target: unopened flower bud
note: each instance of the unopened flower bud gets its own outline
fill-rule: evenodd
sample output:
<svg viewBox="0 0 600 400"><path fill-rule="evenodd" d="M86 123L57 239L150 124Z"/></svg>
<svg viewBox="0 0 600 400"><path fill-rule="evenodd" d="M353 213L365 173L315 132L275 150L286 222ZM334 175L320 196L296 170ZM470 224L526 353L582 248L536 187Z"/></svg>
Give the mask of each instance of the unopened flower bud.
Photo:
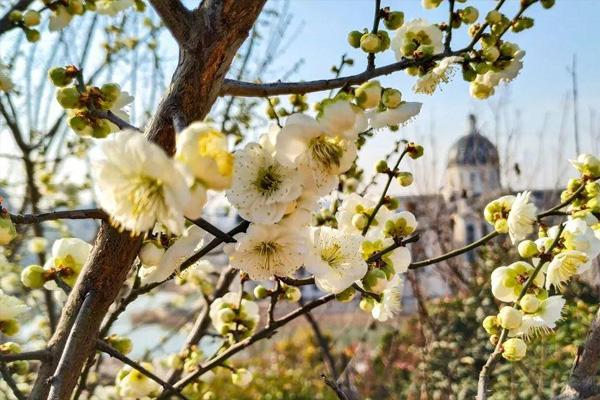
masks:
<svg viewBox="0 0 600 400"><path fill-rule="evenodd" d="M368 222L368 217L362 213L357 213L359 214L355 214L352 218L352 224L357 230L361 230L365 228Z"/></svg>
<svg viewBox="0 0 600 400"><path fill-rule="evenodd" d="M374 300L370 297L363 297L360 302L359 304L359 308L364 311L367 312L371 312L374 306Z"/></svg>
<svg viewBox="0 0 600 400"><path fill-rule="evenodd" d="M159 265L161 259L166 250L154 241L146 241L142 246L140 250L138 255L143 265L150 267L155 267Z"/></svg>
<svg viewBox="0 0 600 400"><path fill-rule="evenodd" d="M531 240L524 240L519 243L518 247L518 251L521 257L526 258L531 258L536 256L539 255L539 251L537 245Z"/></svg>
<svg viewBox="0 0 600 400"><path fill-rule="evenodd" d="M236 317L236 315L235 311L230 308L224 308L220 310L219 309L218 316L219 320L224 321L222 322L228 323L234 321Z"/></svg>
<svg viewBox="0 0 600 400"><path fill-rule="evenodd" d="M489 97L494 93L494 88L491 86L486 85L475 82L471 82L470 89L470 94L475 98L481 100L487 99Z"/></svg>
<svg viewBox="0 0 600 400"><path fill-rule="evenodd" d="M390 12L384 20L384 24L387 29L391 30L395 30L401 27L404 23L404 13L399 11L393 11L395 12Z"/></svg>
<svg viewBox="0 0 600 400"><path fill-rule="evenodd" d="M541 0L541 4L545 9L549 9L553 7L555 3L555 0Z"/></svg>
<svg viewBox="0 0 600 400"><path fill-rule="evenodd" d="M23 24L28 27L30 27L35 26L39 24L41 19L40 14L40 13L34 10L27 10L23 15Z"/></svg>
<svg viewBox="0 0 600 400"><path fill-rule="evenodd" d="M13 319L10 319L6 320L0 321L0 332L7 336L13 336L17 334L19 332L20 328L19 322Z"/></svg>
<svg viewBox="0 0 600 400"><path fill-rule="evenodd" d="M492 25L498 23L502 21L502 13L496 10L491 10L493 11L488 12L485 19L487 23Z"/></svg>
<svg viewBox="0 0 600 400"><path fill-rule="evenodd" d="M268 291L264 286L260 285L259 285L255 287L253 291L254 297L257 299L263 299L267 297L268 295Z"/></svg>
<svg viewBox="0 0 600 400"><path fill-rule="evenodd" d="M382 99L382 103L385 107L389 108L394 109L398 107L402 104L402 94L399 90L392 88L386 88L383 92Z"/></svg>
<svg viewBox="0 0 600 400"><path fill-rule="evenodd" d="M522 312L510 306L504 306L500 311L497 317L499 323L502 328L507 329L515 329L519 327L522 322Z"/></svg>
<svg viewBox="0 0 600 400"><path fill-rule="evenodd" d="M297 302L301 299L302 295L300 289L296 287L292 286L288 286L287 288L286 286L284 297L285 295L285 299L291 302Z"/></svg>
<svg viewBox="0 0 600 400"><path fill-rule="evenodd" d="M42 266L38 265L30 265L24 269L21 273L21 281L25 287L32 289L37 289L42 288L46 281L44 275L46 271Z"/></svg>
<svg viewBox="0 0 600 400"><path fill-rule="evenodd" d="M407 151L409 156L413 159L417 159L421 157L424 153L424 147L420 145L413 142L412 142L407 145Z"/></svg>
<svg viewBox="0 0 600 400"><path fill-rule="evenodd" d="M25 360L18 360L10 363L9 369L11 373L18 375L24 375L28 373L29 371L29 362Z"/></svg>
<svg viewBox="0 0 600 400"><path fill-rule="evenodd" d="M494 223L494 227L497 233L505 234L508 233L509 229L507 220L503 218L500 219L499 219Z"/></svg>
<svg viewBox="0 0 600 400"><path fill-rule="evenodd" d="M489 339L490 343L494 346L496 346L499 340L499 336L496 334L492 334Z"/></svg>
<svg viewBox="0 0 600 400"><path fill-rule="evenodd" d="M18 10L14 10L10 12L9 17L9 21L14 23L18 23L22 21L23 15L24 14L20 11Z"/></svg>
<svg viewBox="0 0 600 400"><path fill-rule="evenodd" d="M48 74L50 79L55 86L62 87L69 85L73 81L73 77L68 74L66 69L62 67L56 67L49 70Z"/></svg>
<svg viewBox="0 0 600 400"><path fill-rule="evenodd" d="M364 51L368 53L375 53L379 52L382 48L382 40L377 34L371 33L366 33L361 36L360 43L360 48Z"/></svg>
<svg viewBox="0 0 600 400"><path fill-rule="evenodd" d="M365 287L368 291L375 293L380 293L384 290L387 285L387 277L384 271L378 268L375 268L368 272L362 280Z"/></svg>
<svg viewBox="0 0 600 400"><path fill-rule="evenodd" d="M41 36L40 32L38 30L34 29L26 29L25 32L26 39L31 43L34 43L40 40Z"/></svg>
<svg viewBox="0 0 600 400"><path fill-rule="evenodd" d="M22 352L21 346L17 343L13 342L6 342L1 344L0 345L0 353L3 354L17 354Z"/></svg>
<svg viewBox="0 0 600 400"><path fill-rule="evenodd" d="M109 344L122 354L127 354L131 352L133 348L133 344L131 339L123 336L115 335L110 335L106 340Z"/></svg>
<svg viewBox="0 0 600 400"><path fill-rule="evenodd" d="M483 321L482 325L486 332L491 335L496 334L498 333L499 327L499 323L497 317L493 315L488 315Z"/></svg>
<svg viewBox="0 0 600 400"><path fill-rule="evenodd" d="M422 6L426 9L432 9L436 8L441 4L442 0L422 0Z"/></svg>
<svg viewBox="0 0 600 400"><path fill-rule="evenodd" d="M97 125L93 127L92 136L95 138L104 138L108 136L111 132L111 128L110 123L106 120L102 119L104 120L98 120Z"/></svg>
<svg viewBox="0 0 600 400"><path fill-rule="evenodd" d="M521 17L515 21L512 25L512 31L515 32L520 32L527 29L531 28L534 24L534 20L532 18L526 17Z"/></svg>
<svg viewBox="0 0 600 400"><path fill-rule="evenodd" d="M527 294L523 296L524 297L520 300L519 305L520 305L522 310L527 313L535 313L539 308L541 304L540 300L534 295L530 294Z"/></svg>
<svg viewBox="0 0 600 400"><path fill-rule="evenodd" d="M232 383L237 386L244 388L248 386L251 382L253 378L252 373L246 369L242 368L241 368L233 372L231 376L232 380Z"/></svg>
<svg viewBox="0 0 600 400"><path fill-rule="evenodd" d="M376 171L379 173L386 173L389 169L389 167L386 161L384 160L380 160L376 165Z"/></svg>
<svg viewBox="0 0 600 400"><path fill-rule="evenodd" d="M67 11L72 15L81 15L85 12L85 8L83 2L80 0L68 0Z"/></svg>
<svg viewBox="0 0 600 400"><path fill-rule="evenodd" d="M119 98L121 91L120 92L120 87L118 84L112 83L109 83L102 85L101 89L100 89L104 98L110 103L114 102L115 101Z"/></svg>
<svg viewBox="0 0 600 400"><path fill-rule="evenodd" d="M478 18L479 14L478 10L474 7L470 6L468 6L458 12L460 19L466 24L471 24L475 22Z"/></svg>
<svg viewBox="0 0 600 400"><path fill-rule="evenodd" d="M503 42L500 46L500 54L505 57L513 57L516 53L518 51L518 47L514 44L509 42Z"/></svg>
<svg viewBox="0 0 600 400"><path fill-rule="evenodd" d="M351 31L348 35L347 39L349 44L354 48L359 48L360 46L361 38L363 35L363 33L355 30L356 31Z"/></svg>
<svg viewBox="0 0 600 400"><path fill-rule="evenodd" d="M379 103L381 98L382 90L380 83L376 80L372 80L364 83L358 87L355 91L355 96L356 104L364 109L368 109L372 108L377 107Z"/></svg>
<svg viewBox="0 0 600 400"><path fill-rule="evenodd" d="M410 186L413 182L414 181L413 174L409 172L405 171L401 172L398 172L397 179L400 185L404 187Z"/></svg>
<svg viewBox="0 0 600 400"><path fill-rule="evenodd" d="M467 65L464 65L462 69L462 75L464 80L468 82L471 82L475 80L477 76L477 74L474 69Z"/></svg>
<svg viewBox="0 0 600 400"><path fill-rule="evenodd" d="M500 55L500 53L499 49L495 46L491 46L486 48L485 48L482 53L484 59L490 62L493 62L497 60Z"/></svg>
<svg viewBox="0 0 600 400"><path fill-rule="evenodd" d="M505 341L502 345L503 350L502 356L509 361L518 361L524 358L526 354L527 346L523 340L519 338L512 338Z"/></svg>
<svg viewBox="0 0 600 400"><path fill-rule="evenodd" d="M56 96L58 101L61 106L67 109L77 108L79 104L80 92L74 87L65 87L58 90Z"/></svg>

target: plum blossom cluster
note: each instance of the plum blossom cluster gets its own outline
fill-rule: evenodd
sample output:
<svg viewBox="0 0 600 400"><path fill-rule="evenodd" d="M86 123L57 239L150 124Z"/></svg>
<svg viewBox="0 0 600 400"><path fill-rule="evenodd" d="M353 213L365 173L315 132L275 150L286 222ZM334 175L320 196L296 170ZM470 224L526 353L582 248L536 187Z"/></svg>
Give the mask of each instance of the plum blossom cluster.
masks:
<svg viewBox="0 0 600 400"><path fill-rule="evenodd" d="M600 226L597 216L597 203L600 192L600 185L597 181L600 176L600 160L592 155L581 155L571 162L582 175L570 181L567 188L561 195L568 218L565 222L549 227L540 224L536 240L527 239L534 232L538 219L536 207L530 202L530 192L524 192L514 196L505 196L491 202L485 209L485 218L500 233L508 233L513 243L518 246L518 251L522 259L509 265L496 268L491 275L492 294L504 304L498 314L486 317L483 323L484 328L491 336L492 343L500 345L503 357L510 361L517 361L526 356L526 341L537 335L553 330L560 319L566 301L561 293L572 278L590 269L593 261L600 253Z"/></svg>
<svg viewBox="0 0 600 400"><path fill-rule="evenodd" d="M120 12L130 8L134 8L140 12L145 10L145 4L140 0L62 0L58 1L54 0L44 0L44 4L52 13L49 19L49 31L58 31L64 29L71 22L74 17L83 15L87 12L96 12L101 15L114 16Z"/></svg>

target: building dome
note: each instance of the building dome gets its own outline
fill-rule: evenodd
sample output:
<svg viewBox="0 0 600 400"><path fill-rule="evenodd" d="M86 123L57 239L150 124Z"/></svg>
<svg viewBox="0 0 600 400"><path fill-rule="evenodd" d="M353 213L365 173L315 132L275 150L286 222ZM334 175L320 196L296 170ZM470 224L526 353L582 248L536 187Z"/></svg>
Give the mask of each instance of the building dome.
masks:
<svg viewBox="0 0 600 400"><path fill-rule="evenodd" d="M499 158L497 148L490 140L480 134L476 126L476 118L472 113L469 117L470 121L470 129L469 133L458 140L450 149L448 157L448 166L461 165L499 165Z"/></svg>

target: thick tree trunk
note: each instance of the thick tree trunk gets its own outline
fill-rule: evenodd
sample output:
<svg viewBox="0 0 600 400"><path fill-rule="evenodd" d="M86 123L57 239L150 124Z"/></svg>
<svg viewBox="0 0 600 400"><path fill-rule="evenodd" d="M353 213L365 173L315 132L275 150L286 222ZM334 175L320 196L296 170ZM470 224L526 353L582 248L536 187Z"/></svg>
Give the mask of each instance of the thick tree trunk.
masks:
<svg viewBox="0 0 600 400"><path fill-rule="evenodd" d="M197 10L187 12L177 1L153 0L153 4L169 29L174 32L180 46L180 59L171 84L146 132L147 137L172 154L175 148L175 136L174 121L179 125L202 119L208 114L221 89L224 78L237 51L248 35L266 0L205 0ZM140 247L141 238L131 237L128 232L121 233L104 222L97 236L92 253L64 307L57 329L48 346L51 353L50 360L42 364L30 398L36 400L49 399L62 400L69 399L86 360L94 350L99 327L109 307L115 300Z"/></svg>

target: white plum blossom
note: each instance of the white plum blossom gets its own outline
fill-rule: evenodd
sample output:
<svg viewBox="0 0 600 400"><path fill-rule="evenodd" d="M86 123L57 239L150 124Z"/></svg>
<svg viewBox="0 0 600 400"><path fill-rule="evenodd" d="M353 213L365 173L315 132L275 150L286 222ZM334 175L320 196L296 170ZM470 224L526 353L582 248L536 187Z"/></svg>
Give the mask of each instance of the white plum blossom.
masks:
<svg viewBox="0 0 600 400"><path fill-rule="evenodd" d="M51 256L47 261L45 265L45 269L54 269L58 271L61 279L70 286L72 287L87 260L92 249L92 245L78 238L63 238L55 241L52 247ZM46 287L50 289L56 289L54 281L46 282Z"/></svg>
<svg viewBox="0 0 600 400"><path fill-rule="evenodd" d="M374 211L376 205L375 201L363 197L355 193L351 193L343 200L337 212L336 217L339 229L346 232L362 234L362 230L367 223L369 217ZM369 240L374 240L380 236L387 220L391 219L392 212L384 206L379 209L372 222L366 236Z"/></svg>
<svg viewBox="0 0 600 400"><path fill-rule="evenodd" d="M304 265L306 269L314 275L316 284L322 291L332 293L339 293L351 286L356 281L361 279L367 273L367 265L361 255L360 249L363 239L361 235L349 233L328 227L310 228L309 239L309 246Z"/></svg>
<svg viewBox="0 0 600 400"><path fill-rule="evenodd" d="M248 228L246 233L236 235L237 242L226 245L224 251L228 254L231 265L247 273L251 279L257 280L268 279L276 275L281 277L290 276L302 265L306 251L306 232L302 229L280 224L267 225L251 224Z"/></svg>
<svg viewBox="0 0 600 400"><path fill-rule="evenodd" d="M519 73L523 66L522 59L526 53L513 44L517 48L511 60L504 62L501 69L493 68L486 73L477 75L474 81L471 82L470 87L470 91L472 96L479 99L484 99L494 94L496 85L497 86L502 82L507 83L513 80Z"/></svg>
<svg viewBox="0 0 600 400"><path fill-rule="evenodd" d="M587 224L585 220L579 218L575 218L567 221L561 236L563 240L563 246L569 250L577 250L585 253L590 259L590 265L592 259L596 258L600 253L600 240L596 235L595 231ZM558 231L558 227L552 227L548 234L551 237L555 238Z"/></svg>
<svg viewBox="0 0 600 400"><path fill-rule="evenodd" d="M336 100L323 106L322 113L317 120L323 125L324 129L334 135L342 137L349 140L356 140L359 133L367 130L367 119L365 114L361 108L347 101L340 100Z"/></svg>
<svg viewBox="0 0 600 400"><path fill-rule="evenodd" d="M537 208L534 204L530 202L530 198L531 192L526 191L517 194L511 206L507 219L509 234L513 244L514 244L524 239L533 232L536 219Z"/></svg>
<svg viewBox="0 0 600 400"><path fill-rule="evenodd" d="M305 188L311 190L320 195L325 195L335 188L339 180L338 175L348 170L357 156L357 150L354 141L346 138L350 133L345 131L345 136L340 136L328 130L326 126L313 118L303 114L292 114L286 121L283 127L276 137L275 152L276 159L282 164L291 168L298 167L305 180Z"/></svg>
<svg viewBox="0 0 600 400"><path fill-rule="evenodd" d="M380 301L375 303L372 310L372 316L380 322L384 322L395 316L400 312L402 304L402 298L404 283L404 281L400 275L396 274L388 284L386 288L382 292Z"/></svg>
<svg viewBox="0 0 600 400"><path fill-rule="evenodd" d="M398 61L400 61L405 57L412 58L415 51L423 50L423 46L430 46L428 50L432 54L437 54L443 51L443 44L442 42L443 34L439 27L422 19L416 19L405 24L396 31L396 35L391 39L391 47L395 54Z"/></svg>
<svg viewBox="0 0 600 400"><path fill-rule="evenodd" d="M599 178L600 172L600 160L595 156L591 154L581 154L575 159L569 161L579 172L585 176L595 178Z"/></svg>
<svg viewBox="0 0 600 400"><path fill-rule="evenodd" d="M192 255L202 242L205 233L202 229L195 225L191 225L180 238L179 238L165 251L156 267L151 267L144 275L142 280L144 284L159 282L165 280L173 273L178 271L184 261Z"/></svg>
<svg viewBox="0 0 600 400"><path fill-rule="evenodd" d="M246 147L236 153L234 165L234 176L232 186L226 193L227 198L244 219L255 223L270 224L280 221L300 195L302 191L301 178L297 168L287 167L275 160L272 154L264 149L258 143L249 143Z"/></svg>
<svg viewBox="0 0 600 400"><path fill-rule="evenodd" d="M522 319L521 326L515 330L509 332L510 336L524 336L526 337L540 333L545 333L550 330L553 330L556 326L556 322L560 320L562 315L562 310L566 302L562 295L555 295L541 301L539 309L535 312L530 314L527 313L523 315Z"/></svg>
<svg viewBox="0 0 600 400"><path fill-rule="evenodd" d="M231 184L233 173L234 156L228 151L228 143L226 135L219 131L209 124L201 122L194 122L184 129L179 135L177 141L177 147L175 158L183 164L184 164L198 182L210 189L221 190L227 189Z"/></svg>
<svg viewBox="0 0 600 400"><path fill-rule="evenodd" d="M158 394L161 388L159 384L137 370L129 366L125 366L117 373L116 382L117 393L120 399L127 400L149 399ZM154 368L151 363L143 362L139 364L141 365L150 372L154 372Z"/></svg>
<svg viewBox="0 0 600 400"><path fill-rule="evenodd" d="M434 67L423 76L418 79L413 88L414 92L430 95L434 93L440 83L447 83L451 77L453 71L453 67L457 64L463 62L464 58L459 56L450 56L452 57L447 57L438 62L435 67Z"/></svg>
<svg viewBox="0 0 600 400"><path fill-rule="evenodd" d="M516 301L525 283L534 271L534 267L530 264L524 261L518 261L507 266L499 267L492 272L491 279L491 287L493 295L499 300L505 302L511 302ZM532 283L538 288L544 287L544 276L538 273Z"/></svg>
<svg viewBox="0 0 600 400"><path fill-rule="evenodd" d="M29 308L26 304L16 297L5 294L0 288L0 322L14 320L18 318L23 314L29 310Z"/></svg>
<svg viewBox="0 0 600 400"><path fill-rule="evenodd" d="M583 252L576 250L564 250L557 254L547 266L545 287L548 289L553 286L560 290L564 288L564 283L569 281L572 276L580 273L586 270L589 262L589 257Z"/></svg>
<svg viewBox="0 0 600 400"><path fill-rule="evenodd" d="M103 142L101 147L103 158L95 162L95 182L99 205L110 215L111 222L119 228L137 234L151 230L157 221L166 227L170 233L179 234L184 230L184 211L189 205L192 199L184 178L173 162L161 148L145 139L143 135L132 131L123 131L116 134L110 139Z"/></svg>
<svg viewBox="0 0 600 400"><path fill-rule="evenodd" d="M374 129L379 129L391 126L396 126L404 124L420 113L422 103L416 102L404 102L396 108L389 108L383 111L375 110L377 109L370 110L367 114L369 118L369 125Z"/></svg>

